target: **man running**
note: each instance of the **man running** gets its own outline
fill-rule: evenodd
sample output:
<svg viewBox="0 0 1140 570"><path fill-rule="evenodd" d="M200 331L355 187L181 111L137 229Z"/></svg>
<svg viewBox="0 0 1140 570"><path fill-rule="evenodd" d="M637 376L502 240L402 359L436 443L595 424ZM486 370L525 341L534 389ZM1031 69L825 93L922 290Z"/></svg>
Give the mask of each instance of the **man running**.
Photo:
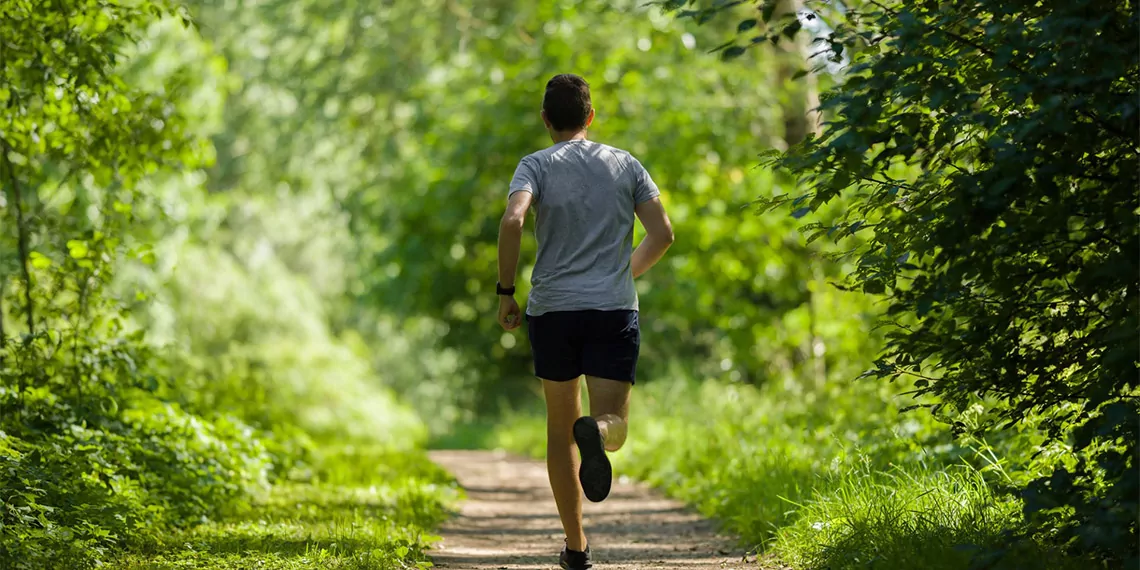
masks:
<svg viewBox="0 0 1140 570"><path fill-rule="evenodd" d="M537 254L526 314L536 376L542 381L547 408L547 471L566 537L560 557L561 568L569 570L591 569L589 546L582 526L582 494L595 503L604 500L611 489L612 471L606 452L619 449L626 439L629 403L639 352L638 296L633 281L656 263L674 241L671 225L659 197L659 190L641 163L627 152L587 140L587 129L595 118L588 83L578 75L562 74L549 79L543 101L542 117L554 145L522 158L509 185L508 206L501 222L498 249L499 323L508 331L521 326L520 309L513 295L525 214L534 205ZM586 376L591 416L582 416L578 381ZM646 238L633 250L634 215L646 229Z"/></svg>

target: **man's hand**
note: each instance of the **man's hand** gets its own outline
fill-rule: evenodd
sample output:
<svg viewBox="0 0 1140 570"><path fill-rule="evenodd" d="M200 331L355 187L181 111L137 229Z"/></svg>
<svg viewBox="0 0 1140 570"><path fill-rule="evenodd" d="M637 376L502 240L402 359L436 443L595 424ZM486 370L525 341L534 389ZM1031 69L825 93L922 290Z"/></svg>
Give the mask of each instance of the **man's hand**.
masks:
<svg viewBox="0 0 1140 570"><path fill-rule="evenodd" d="M498 298L500 299L498 315L498 322L505 330L510 331L518 328L521 324L521 311L519 305L513 297L502 295Z"/></svg>

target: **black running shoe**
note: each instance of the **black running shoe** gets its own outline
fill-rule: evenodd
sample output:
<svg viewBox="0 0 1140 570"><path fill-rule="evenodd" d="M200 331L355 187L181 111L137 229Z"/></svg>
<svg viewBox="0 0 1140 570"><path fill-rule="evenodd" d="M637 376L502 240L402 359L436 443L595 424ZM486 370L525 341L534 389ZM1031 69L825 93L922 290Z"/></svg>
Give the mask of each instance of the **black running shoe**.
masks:
<svg viewBox="0 0 1140 570"><path fill-rule="evenodd" d="M586 497L593 502L601 502L607 497L611 489L612 481L612 468L606 453L599 428L595 419L586 415L576 420L573 429L573 434L580 452L581 462L579 473L579 479Z"/></svg>
<svg viewBox="0 0 1140 570"><path fill-rule="evenodd" d="M590 561L590 548L587 544L585 551L570 550L566 544L560 553L560 565L563 570L588 570L592 568L592 564Z"/></svg>

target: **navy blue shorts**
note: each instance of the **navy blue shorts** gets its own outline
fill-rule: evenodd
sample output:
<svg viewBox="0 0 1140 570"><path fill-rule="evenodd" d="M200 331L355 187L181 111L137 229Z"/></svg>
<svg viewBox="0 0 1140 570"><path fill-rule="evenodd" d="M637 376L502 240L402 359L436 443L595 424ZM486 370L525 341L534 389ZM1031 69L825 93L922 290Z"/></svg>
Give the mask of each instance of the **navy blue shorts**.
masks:
<svg viewBox="0 0 1140 570"><path fill-rule="evenodd" d="M528 333L532 348L536 377L553 381L568 381L583 375L634 383L640 343L638 312L634 310L603 311L599 310L549 312L538 316L527 315Z"/></svg>

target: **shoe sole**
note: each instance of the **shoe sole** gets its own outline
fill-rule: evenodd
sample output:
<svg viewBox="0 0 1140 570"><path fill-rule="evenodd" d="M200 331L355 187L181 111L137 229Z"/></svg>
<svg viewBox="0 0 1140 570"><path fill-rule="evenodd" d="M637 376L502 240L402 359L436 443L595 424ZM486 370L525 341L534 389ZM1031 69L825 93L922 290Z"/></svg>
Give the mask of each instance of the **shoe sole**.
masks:
<svg viewBox="0 0 1140 570"><path fill-rule="evenodd" d="M612 467L606 453L597 422L589 416L584 416L576 421L573 427L573 434L581 455L581 464L579 472L579 479L586 497L593 502L602 502L610 493L612 482Z"/></svg>

